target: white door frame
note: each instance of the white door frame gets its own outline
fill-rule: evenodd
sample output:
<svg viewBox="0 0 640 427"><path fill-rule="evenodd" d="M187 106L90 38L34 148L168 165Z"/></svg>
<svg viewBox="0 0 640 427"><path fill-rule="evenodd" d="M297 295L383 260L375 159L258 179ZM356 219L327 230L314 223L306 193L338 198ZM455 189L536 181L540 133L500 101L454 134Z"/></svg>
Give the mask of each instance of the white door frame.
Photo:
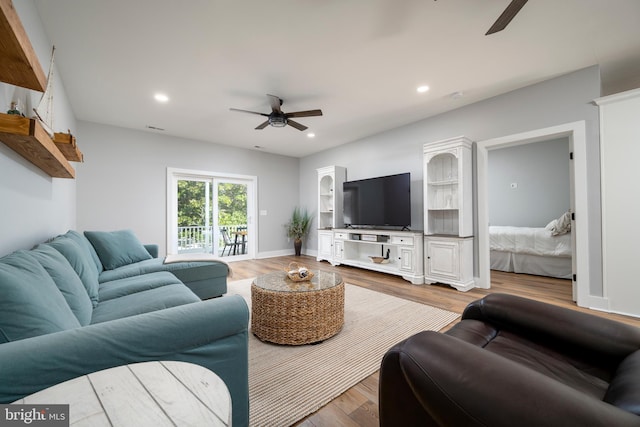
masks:
<svg viewBox="0 0 640 427"><path fill-rule="evenodd" d="M575 206L571 206L576 215L573 227L576 243L573 248L573 256L578 280L575 286L577 302L579 306L589 307L590 280L589 275L590 256L589 252L589 217L588 202L586 124L585 120L477 142L477 166L478 236L478 270L479 276L476 280L477 287L490 289L490 257L489 234L488 179L488 150L502 148L558 138L568 137L570 149L574 154L573 159L574 186L573 191Z"/></svg>
<svg viewBox="0 0 640 427"><path fill-rule="evenodd" d="M196 179L208 178L212 181L219 179L225 181L234 181L247 183L247 245L248 249L247 254L233 256L233 260L252 259L256 259L258 240L257 222L255 221L257 210L257 176L244 175L216 172L174 168L168 167L167 173L167 254L175 253L177 246L177 205L171 201L177 200L177 182L178 178L192 177Z"/></svg>

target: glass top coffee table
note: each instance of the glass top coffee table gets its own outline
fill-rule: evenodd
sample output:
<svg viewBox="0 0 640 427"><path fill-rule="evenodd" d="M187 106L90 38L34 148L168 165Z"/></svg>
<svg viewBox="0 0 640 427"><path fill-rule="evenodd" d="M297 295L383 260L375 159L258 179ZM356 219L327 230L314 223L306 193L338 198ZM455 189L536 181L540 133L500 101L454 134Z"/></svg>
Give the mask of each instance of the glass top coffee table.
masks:
<svg viewBox="0 0 640 427"><path fill-rule="evenodd" d="M288 278L284 271L271 273L257 277L252 284L251 289L252 306L251 315L251 326L253 334L261 340L279 344L298 345L321 342L337 334L342 328L344 321L344 283L340 274L317 270L313 270L314 277L309 281L295 282Z"/></svg>

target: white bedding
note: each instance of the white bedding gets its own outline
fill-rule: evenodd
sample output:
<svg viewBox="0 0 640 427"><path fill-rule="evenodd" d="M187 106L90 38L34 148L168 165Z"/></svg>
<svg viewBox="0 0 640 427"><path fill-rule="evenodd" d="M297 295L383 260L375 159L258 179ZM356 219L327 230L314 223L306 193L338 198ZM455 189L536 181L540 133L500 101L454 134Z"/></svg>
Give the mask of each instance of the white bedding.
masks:
<svg viewBox="0 0 640 427"><path fill-rule="evenodd" d="M497 251L517 253L543 256L572 257L571 238L571 233L553 236L550 230L543 228L517 227L508 226L489 226L490 240L490 249Z"/></svg>
<svg viewBox="0 0 640 427"><path fill-rule="evenodd" d="M500 271L520 273L568 279L572 279L572 259L569 257L562 257L542 256L492 250L490 254L491 269Z"/></svg>

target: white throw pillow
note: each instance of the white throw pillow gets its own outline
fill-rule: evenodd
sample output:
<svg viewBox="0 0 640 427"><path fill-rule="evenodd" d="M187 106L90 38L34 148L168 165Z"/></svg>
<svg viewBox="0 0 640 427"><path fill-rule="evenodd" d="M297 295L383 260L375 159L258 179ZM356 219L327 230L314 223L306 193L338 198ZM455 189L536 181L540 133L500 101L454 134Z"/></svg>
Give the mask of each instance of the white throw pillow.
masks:
<svg viewBox="0 0 640 427"><path fill-rule="evenodd" d="M567 210L562 216L557 219L552 220L545 228L551 231L551 234L554 236L565 234L571 231L571 212Z"/></svg>

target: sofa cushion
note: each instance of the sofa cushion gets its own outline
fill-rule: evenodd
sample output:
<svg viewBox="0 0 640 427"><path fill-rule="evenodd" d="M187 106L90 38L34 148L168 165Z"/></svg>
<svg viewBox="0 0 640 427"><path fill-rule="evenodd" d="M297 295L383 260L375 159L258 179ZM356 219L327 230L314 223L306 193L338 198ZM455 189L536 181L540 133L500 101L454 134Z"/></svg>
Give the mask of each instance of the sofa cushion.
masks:
<svg viewBox="0 0 640 427"><path fill-rule="evenodd" d="M502 330L483 348L511 360L558 381L586 395L590 395L601 401L609 385L607 381L599 377L599 370L580 361L571 358L567 355L556 351L546 346L539 344L515 334Z"/></svg>
<svg viewBox="0 0 640 427"><path fill-rule="evenodd" d="M603 400L617 407L632 413L636 415L640 415L640 385L638 380L640 377L640 350L637 350L623 360L618 367Z"/></svg>
<svg viewBox="0 0 640 427"><path fill-rule="evenodd" d="M101 302L116 298L168 285L181 283L173 274L166 272L156 272L137 276L129 277L112 281L101 283L99 289L99 298Z"/></svg>
<svg viewBox="0 0 640 427"><path fill-rule="evenodd" d="M67 259L82 281L85 288L94 308L98 302L98 274L96 270L95 264L90 255L80 245L70 238L65 236L59 236L46 244L51 246L57 250Z"/></svg>
<svg viewBox="0 0 640 427"><path fill-rule="evenodd" d="M183 284L172 284L100 302L98 306L93 310L92 324L118 319L181 305L200 301L200 299Z"/></svg>
<svg viewBox="0 0 640 427"><path fill-rule="evenodd" d="M27 251L17 251L0 259L0 341L8 342L80 327L79 323L54 281L41 264Z"/></svg>
<svg viewBox="0 0 640 427"><path fill-rule="evenodd" d="M227 292L226 280L229 269L226 263L213 261L201 262L202 261L186 262L164 263L160 257L151 259L128 265L112 270L105 270L99 276L99 282L103 283L124 278L161 271L169 271L201 298L204 299L220 296Z"/></svg>
<svg viewBox="0 0 640 427"><path fill-rule="evenodd" d="M40 244L29 253L42 265L53 280L81 325L86 325L90 323L93 309L91 300L79 276L63 255L51 246L46 244Z"/></svg>
<svg viewBox="0 0 640 427"><path fill-rule="evenodd" d="M75 241L79 246L87 251L91 256L96 266L97 273L99 273L104 269L100 259L95 249L86 237L82 234L74 230L70 230L63 235Z"/></svg>
<svg viewBox="0 0 640 427"><path fill-rule="evenodd" d="M188 282L208 279L212 277L226 277L228 273L228 266L223 262L202 262L198 261L194 262L164 263L162 258L151 259L128 265L113 270L103 271L99 276L99 282L103 282L160 271L168 271L174 273L182 282Z"/></svg>
<svg viewBox="0 0 640 427"><path fill-rule="evenodd" d="M94 231L85 231L84 234L94 247L100 259L105 270L112 270L122 266L153 258L130 229L110 232Z"/></svg>

